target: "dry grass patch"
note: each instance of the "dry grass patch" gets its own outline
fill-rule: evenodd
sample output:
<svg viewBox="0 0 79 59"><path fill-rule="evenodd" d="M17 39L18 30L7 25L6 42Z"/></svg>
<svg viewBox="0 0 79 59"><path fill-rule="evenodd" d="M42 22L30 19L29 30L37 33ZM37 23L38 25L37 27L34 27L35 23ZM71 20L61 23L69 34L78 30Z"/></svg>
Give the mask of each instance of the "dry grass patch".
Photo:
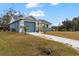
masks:
<svg viewBox="0 0 79 59"><path fill-rule="evenodd" d="M10 32L0 32L0 55L16 55L20 56L25 55L26 56L27 55L31 55L29 56L33 55L31 56L36 55L54 55L52 56L56 55L54 56L58 55L56 56L61 55L66 55L64 56L73 55L79 55L79 51L77 51L74 49L63 44L48 40L47 40L33 36L29 35L25 35L21 33L16 33L12 32L14 33Z"/></svg>
<svg viewBox="0 0 79 59"><path fill-rule="evenodd" d="M56 35L57 36L69 38L79 40L79 32L59 32L55 31L57 32L49 32L46 34Z"/></svg>

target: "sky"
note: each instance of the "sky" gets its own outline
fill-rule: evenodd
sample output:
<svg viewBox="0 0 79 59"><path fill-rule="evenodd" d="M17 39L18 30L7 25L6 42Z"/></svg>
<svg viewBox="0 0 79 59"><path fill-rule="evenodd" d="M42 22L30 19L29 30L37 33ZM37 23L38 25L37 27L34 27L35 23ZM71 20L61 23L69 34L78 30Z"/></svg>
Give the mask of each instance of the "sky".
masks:
<svg viewBox="0 0 79 59"><path fill-rule="evenodd" d="M58 25L64 20L67 18L71 20L74 16L75 17L79 16L79 4L77 3L61 3L57 4L47 3L0 3L0 15L4 14L6 11L7 10L10 8L12 8L17 11L20 11L21 13L26 15L27 16L31 15L37 18L44 19L52 23L52 25Z"/></svg>

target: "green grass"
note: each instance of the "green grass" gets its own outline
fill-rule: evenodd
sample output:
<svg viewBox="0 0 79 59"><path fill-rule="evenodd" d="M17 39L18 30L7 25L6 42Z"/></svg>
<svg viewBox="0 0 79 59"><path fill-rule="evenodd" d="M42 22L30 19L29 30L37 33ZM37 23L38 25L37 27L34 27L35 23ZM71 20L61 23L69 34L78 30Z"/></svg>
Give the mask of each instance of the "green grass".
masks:
<svg viewBox="0 0 79 59"><path fill-rule="evenodd" d="M33 56L37 55L35 56L42 55L48 55L43 51L49 48L51 49L51 54L49 55L56 56L70 56L75 55L73 56L78 55L79 55L79 51L77 51L74 49L68 46L67 46L64 44L53 41L47 40L33 36L26 34L28 35L25 35L21 33L7 32L0 32L0 55L5 56L26 56L31 55L29 56Z"/></svg>
<svg viewBox="0 0 79 59"><path fill-rule="evenodd" d="M79 32L71 32L65 31L63 32L56 31L52 32L48 32L47 34L56 35L57 36L69 38L77 40L79 40Z"/></svg>

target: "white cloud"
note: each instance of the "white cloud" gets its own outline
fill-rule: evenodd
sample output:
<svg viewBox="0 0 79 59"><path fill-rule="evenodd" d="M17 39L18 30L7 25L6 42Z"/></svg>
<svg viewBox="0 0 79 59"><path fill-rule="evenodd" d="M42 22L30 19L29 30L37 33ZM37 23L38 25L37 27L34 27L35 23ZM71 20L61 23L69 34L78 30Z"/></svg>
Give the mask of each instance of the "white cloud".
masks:
<svg viewBox="0 0 79 59"><path fill-rule="evenodd" d="M36 10L38 11L32 11L28 14L31 16L39 17L40 16L45 16L44 11L40 10Z"/></svg>
<svg viewBox="0 0 79 59"><path fill-rule="evenodd" d="M40 7L42 5L39 3L29 3L24 6L27 8L31 8L36 7Z"/></svg>
<svg viewBox="0 0 79 59"><path fill-rule="evenodd" d="M60 3L51 3L51 5L58 5Z"/></svg>

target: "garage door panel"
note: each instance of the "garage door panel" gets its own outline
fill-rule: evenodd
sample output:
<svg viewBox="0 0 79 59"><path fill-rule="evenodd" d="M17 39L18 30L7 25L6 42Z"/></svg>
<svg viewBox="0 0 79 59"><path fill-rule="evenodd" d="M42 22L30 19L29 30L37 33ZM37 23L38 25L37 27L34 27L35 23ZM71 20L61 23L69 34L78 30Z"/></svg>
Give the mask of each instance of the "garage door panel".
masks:
<svg viewBox="0 0 79 59"><path fill-rule="evenodd" d="M24 24L25 26L29 26L29 28L28 32L35 32L35 22L26 22L25 20Z"/></svg>

